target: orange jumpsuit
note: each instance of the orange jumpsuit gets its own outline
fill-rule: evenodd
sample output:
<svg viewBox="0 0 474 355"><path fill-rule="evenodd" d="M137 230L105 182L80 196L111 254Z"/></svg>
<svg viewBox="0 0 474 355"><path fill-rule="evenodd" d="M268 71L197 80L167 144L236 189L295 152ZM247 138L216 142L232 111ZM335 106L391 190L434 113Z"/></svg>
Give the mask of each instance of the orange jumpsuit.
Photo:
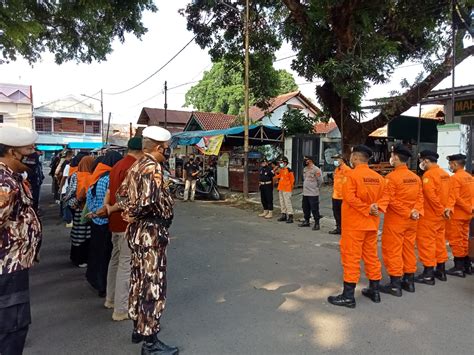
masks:
<svg viewBox="0 0 474 355"><path fill-rule="evenodd" d="M343 198L342 193L342 189L344 178L346 172L351 170L347 165L343 163L341 166L337 167L334 171L334 178L333 191L332 198L338 200L342 200Z"/></svg>
<svg viewBox="0 0 474 355"><path fill-rule="evenodd" d="M443 216L448 201L449 185L449 174L444 170L435 164L423 174L422 181L424 201L424 215L419 219L416 239L419 258L425 267L435 267L437 264L447 262L448 256L446 247L445 234L446 222Z"/></svg>
<svg viewBox="0 0 474 355"><path fill-rule="evenodd" d="M447 208L454 212L446 224L446 237L452 250L453 256L461 258L468 255L468 244L469 226L472 216L472 212L474 204L474 178L467 172L463 169L460 169L450 177L449 184L449 195Z"/></svg>
<svg viewBox="0 0 474 355"><path fill-rule="evenodd" d="M340 242L341 258L344 276L344 282L353 283L357 283L360 276L360 263L361 257L364 261L365 272L368 280L379 280L382 278L381 269L381 264L377 254L377 234L379 223L379 217L369 215L371 205L381 198L383 193L384 183L383 177L369 168L366 163L346 172L343 182L342 227L342 233Z"/></svg>
<svg viewBox="0 0 474 355"><path fill-rule="evenodd" d="M416 273L416 265L415 244L418 221L410 218L412 209L416 209L423 216L423 193L421 179L415 174L408 169L406 165L395 167L394 171L386 176L386 184L383 196L378 202L379 209L385 213L382 240L382 254L384 263L387 271L390 276L400 277L405 273Z"/></svg>

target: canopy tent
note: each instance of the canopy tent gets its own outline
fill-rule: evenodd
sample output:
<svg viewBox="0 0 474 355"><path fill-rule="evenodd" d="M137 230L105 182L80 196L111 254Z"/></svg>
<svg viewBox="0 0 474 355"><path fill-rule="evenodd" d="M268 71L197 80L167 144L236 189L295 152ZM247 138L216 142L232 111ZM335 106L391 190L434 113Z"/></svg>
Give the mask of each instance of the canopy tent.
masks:
<svg viewBox="0 0 474 355"><path fill-rule="evenodd" d="M238 126L227 129L202 131L187 131L173 134L171 140L171 147L173 148L180 145L183 146L196 145L205 137L210 137L222 135L224 136L224 144L232 146L243 146L244 142L244 126ZM276 126L256 125L251 125L249 128L249 144L255 146L264 145L274 143L283 143L284 137L282 129Z"/></svg>
<svg viewBox="0 0 474 355"><path fill-rule="evenodd" d="M70 142L67 147L70 149L94 149L103 147L103 143L99 142Z"/></svg>
<svg viewBox="0 0 474 355"><path fill-rule="evenodd" d="M60 151L64 149L65 148L61 145L37 145L36 148L40 151Z"/></svg>

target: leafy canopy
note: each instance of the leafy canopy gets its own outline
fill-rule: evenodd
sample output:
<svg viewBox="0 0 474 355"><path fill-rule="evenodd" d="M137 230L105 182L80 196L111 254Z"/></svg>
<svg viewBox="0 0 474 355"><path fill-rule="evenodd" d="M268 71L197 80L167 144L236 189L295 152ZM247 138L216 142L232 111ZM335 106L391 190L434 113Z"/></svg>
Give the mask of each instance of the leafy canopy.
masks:
<svg viewBox="0 0 474 355"><path fill-rule="evenodd" d="M198 111L213 112L219 112L236 115L242 112L244 104L244 81L242 76L243 70L242 64L238 62L232 63L225 61L220 61L213 64L211 70L205 72L202 79L186 93L186 99L185 106L194 106ZM272 67L267 76L265 82L265 91L269 97L273 97L296 90L298 88L292 75L284 70L276 70ZM258 103L259 98L252 94L255 92L251 90L250 104Z"/></svg>
<svg viewBox="0 0 474 355"><path fill-rule="evenodd" d="M314 126L318 119L317 117L312 117L309 115L305 115L301 110L295 109L291 109L283 114L282 121L282 128L284 129L287 136L291 136L299 133L308 134L314 132Z"/></svg>
<svg viewBox="0 0 474 355"><path fill-rule="evenodd" d="M59 64L65 61L72 60L89 63L94 60L101 61L106 59L106 55L112 52L112 40L116 37L123 43L125 38L125 33L132 33L139 38L147 32L142 22L142 12L146 10L155 11L157 10L152 0L97 0L63 1L9 0L0 2L0 63L7 61L16 60L18 56L24 57L31 63L36 62L46 50L55 54L55 61Z"/></svg>

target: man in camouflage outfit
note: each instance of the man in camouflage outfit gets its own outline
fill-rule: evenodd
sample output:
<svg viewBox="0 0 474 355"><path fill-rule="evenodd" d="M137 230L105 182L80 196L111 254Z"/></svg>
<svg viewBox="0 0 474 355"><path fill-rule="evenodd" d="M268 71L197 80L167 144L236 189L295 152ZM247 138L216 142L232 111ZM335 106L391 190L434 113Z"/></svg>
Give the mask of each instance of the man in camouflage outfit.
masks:
<svg viewBox="0 0 474 355"><path fill-rule="evenodd" d="M160 341L157 336L160 329L160 319L165 306L166 296L166 249L169 239L169 229L173 216L173 201L163 183L162 164L166 159L165 152L168 147L167 142L171 137L170 132L158 126L151 126L144 129L143 134L143 148L145 155L131 167L126 178L117 193L117 205L123 212L123 216L129 223L126 233L131 250L131 271L129 305L129 314L134 323L134 332L132 336L132 341L137 342L143 340L142 354L178 354L178 348L169 346Z"/></svg>
<svg viewBox="0 0 474 355"><path fill-rule="evenodd" d="M8 127L0 127L0 134L0 354L17 355L22 354L29 326L31 322L29 288L29 269L36 259L41 239L41 225L33 206L33 198L30 187L21 174L29 169L21 162L24 157L34 152L34 143L38 137L37 133L28 128Z"/></svg>

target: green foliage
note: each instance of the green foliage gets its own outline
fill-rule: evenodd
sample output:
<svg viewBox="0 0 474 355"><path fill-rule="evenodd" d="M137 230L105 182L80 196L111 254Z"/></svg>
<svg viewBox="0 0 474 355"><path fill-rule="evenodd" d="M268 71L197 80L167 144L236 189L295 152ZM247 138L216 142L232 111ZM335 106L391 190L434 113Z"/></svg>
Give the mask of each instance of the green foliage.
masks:
<svg viewBox="0 0 474 355"><path fill-rule="evenodd" d="M126 33L132 33L139 38L147 32L141 20L143 10L157 11L152 0L129 0L125 1L115 0L111 1L101 0L59 1L8 0L0 2L0 63L16 60L19 55L32 63L37 61L46 50L54 53L56 63L72 60L89 63L94 60L101 61L106 59L106 55L112 52L111 42L117 37L120 41L124 43Z"/></svg>
<svg viewBox="0 0 474 355"><path fill-rule="evenodd" d="M239 62L219 61L221 62L214 63L210 71L205 72L202 79L186 93L185 100L185 106L194 106L198 111L211 112L219 112L236 115L243 112L244 102L243 65ZM297 90L297 86L292 75L284 70L276 70L272 67L269 71L268 76L258 85L261 87L265 86L265 92L272 97L285 93ZM254 87L250 88L250 104L261 103L263 100L254 94Z"/></svg>
<svg viewBox="0 0 474 355"><path fill-rule="evenodd" d="M285 135L291 136L297 134L304 134L313 133L315 123L318 121L317 117L310 117L309 115L305 115L302 111L295 109L291 109L284 113L282 120L282 127L285 131Z"/></svg>

